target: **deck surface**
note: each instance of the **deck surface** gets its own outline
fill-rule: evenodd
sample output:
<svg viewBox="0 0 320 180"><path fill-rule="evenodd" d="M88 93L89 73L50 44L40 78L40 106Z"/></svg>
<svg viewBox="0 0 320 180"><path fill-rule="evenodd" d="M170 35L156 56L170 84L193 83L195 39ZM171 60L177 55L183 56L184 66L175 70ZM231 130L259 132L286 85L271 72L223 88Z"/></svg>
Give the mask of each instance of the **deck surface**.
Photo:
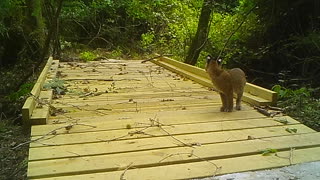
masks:
<svg viewBox="0 0 320 180"><path fill-rule="evenodd" d="M52 105L57 109L51 112L47 125L33 126L31 133L32 139L42 138L32 143L29 152L28 179L136 179L183 179L198 178L236 172L273 168L305 162L320 160L320 134L287 116L270 118L261 114L245 103L242 110L229 113L219 111L221 105L220 96L215 92L196 83L164 69L150 62L143 64L139 61L103 60L98 62L82 63L60 63L58 73L64 81L68 89L65 95L53 100ZM278 150L277 155L262 156L261 151L269 148ZM286 128L297 129L296 133L287 132ZM280 123L278 119L287 120L287 124Z"/></svg>

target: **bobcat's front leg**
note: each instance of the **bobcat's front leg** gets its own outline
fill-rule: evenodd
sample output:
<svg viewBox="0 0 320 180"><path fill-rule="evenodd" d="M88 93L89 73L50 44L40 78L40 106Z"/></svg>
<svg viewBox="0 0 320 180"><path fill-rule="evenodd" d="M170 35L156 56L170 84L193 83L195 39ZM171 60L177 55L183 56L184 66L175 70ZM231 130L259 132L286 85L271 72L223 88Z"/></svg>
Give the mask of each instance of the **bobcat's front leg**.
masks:
<svg viewBox="0 0 320 180"><path fill-rule="evenodd" d="M225 112L232 112L233 110L233 91L232 90L230 91L227 93L226 93L225 97L226 95L226 107Z"/></svg>
<svg viewBox="0 0 320 180"><path fill-rule="evenodd" d="M226 101L227 103L226 99L226 95L222 93L220 93L220 95L222 103L222 107L220 109L221 112L225 112L227 107Z"/></svg>

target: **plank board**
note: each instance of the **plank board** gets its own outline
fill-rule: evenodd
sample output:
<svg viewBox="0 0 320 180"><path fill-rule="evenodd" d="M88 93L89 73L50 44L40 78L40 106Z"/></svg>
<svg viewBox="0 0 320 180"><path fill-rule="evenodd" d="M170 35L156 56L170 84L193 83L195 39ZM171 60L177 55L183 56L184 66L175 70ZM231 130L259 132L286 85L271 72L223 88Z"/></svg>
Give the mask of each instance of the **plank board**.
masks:
<svg viewBox="0 0 320 180"><path fill-rule="evenodd" d="M219 95L206 87L195 83L149 62L141 65L141 61L110 60L85 63L60 63L56 71L63 75L68 92L57 99L53 99L51 105L60 111L49 116L47 125L32 126L31 133L32 142L29 150L28 179L122 179L183 179L198 178L228 173L279 167L286 165L319 160L320 146L320 134L290 117L281 114L273 118L264 116L255 110L248 104L243 104L242 110L229 113L219 111L221 104ZM269 148L278 149L278 155L262 156L261 151ZM291 163L287 157L291 154L292 158ZM296 129L296 133L288 132Z"/></svg>

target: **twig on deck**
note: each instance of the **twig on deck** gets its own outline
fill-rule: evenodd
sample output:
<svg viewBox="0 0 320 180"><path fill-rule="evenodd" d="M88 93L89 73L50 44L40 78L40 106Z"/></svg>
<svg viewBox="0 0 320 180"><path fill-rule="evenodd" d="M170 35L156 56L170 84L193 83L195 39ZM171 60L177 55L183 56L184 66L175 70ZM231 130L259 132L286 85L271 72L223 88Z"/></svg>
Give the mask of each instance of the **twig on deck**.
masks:
<svg viewBox="0 0 320 180"><path fill-rule="evenodd" d="M64 129L68 131L76 125L88 126L94 128L96 128L96 126L89 125L85 124L71 123L72 124L68 124L68 125L56 128L45 134L35 139L31 140L21 143L11 149L17 149L17 148L22 146L28 144L39 141L47 137L48 136L53 135L53 137L50 137L46 139L50 139L56 136L57 135L57 131L61 129Z"/></svg>
<svg viewBox="0 0 320 180"><path fill-rule="evenodd" d="M135 134L142 134L151 136L155 136L144 132L143 131L151 127L152 126L147 126L149 127L146 127L140 130L132 131L131 131L124 135L111 139L108 140L98 139L99 140L109 143L109 142L119 140L125 137L129 136L133 136Z"/></svg>
<svg viewBox="0 0 320 180"><path fill-rule="evenodd" d="M256 106L254 106L254 110L255 108L256 110L264 115L268 116L269 118L271 116L271 112L270 114L266 109Z"/></svg>
<svg viewBox="0 0 320 180"><path fill-rule="evenodd" d="M127 172L130 167L132 167L133 162L131 162L126 168L124 171L120 176L120 180L125 180L124 176L126 172Z"/></svg>
<svg viewBox="0 0 320 180"><path fill-rule="evenodd" d="M290 149L290 153L288 157L284 157L277 154L275 154L275 156L280 158L287 159L288 159L291 166L293 163L293 151L296 149L291 147Z"/></svg>
<svg viewBox="0 0 320 180"><path fill-rule="evenodd" d="M187 144L175 137L166 130L160 126L157 126L168 135L175 140L179 142L185 146L191 147L194 148L192 144Z"/></svg>
<svg viewBox="0 0 320 180"><path fill-rule="evenodd" d="M193 150L189 153L178 153L170 154L165 157L158 162L160 163L164 161L164 160L169 158L173 156L187 155L189 157L193 157L193 156L202 161L203 161L207 162L211 164L215 167L215 171L213 175L213 178L216 174L222 167L217 166L216 164L210 161L195 154L194 155L194 150Z"/></svg>
<svg viewBox="0 0 320 180"><path fill-rule="evenodd" d="M279 108L273 107L270 108L270 106L265 106L267 107L263 106L264 107L258 106L254 106L254 110L255 109L259 112L269 117L273 117L281 113L283 111L279 111ZM268 109L278 109L275 111L269 112Z"/></svg>

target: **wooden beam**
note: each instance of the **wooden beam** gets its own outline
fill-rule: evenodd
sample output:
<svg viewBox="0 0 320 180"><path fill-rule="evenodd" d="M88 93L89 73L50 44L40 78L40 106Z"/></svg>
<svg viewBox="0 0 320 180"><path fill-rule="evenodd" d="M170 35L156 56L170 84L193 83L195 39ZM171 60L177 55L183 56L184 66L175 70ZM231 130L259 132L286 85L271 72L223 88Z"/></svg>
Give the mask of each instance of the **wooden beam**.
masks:
<svg viewBox="0 0 320 180"><path fill-rule="evenodd" d="M160 58L156 60L152 60L151 62L184 76L202 85L215 89L208 74L204 71L206 70L177 61L167 57L160 57ZM263 88L247 82L245 87L243 101L253 105L275 105L277 100L277 93L273 91Z"/></svg>
<svg viewBox="0 0 320 180"><path fill-rule="evenodd" d="M37 103L35 99L39 97L41 89L46 78L47 73L52 63L53 59L52 57L49 57L47 62L40 75L31 91L32 96L28 97L22 108L22 113L23 123L26 129L31 125L30 118L34 109L35 109Z"/></svg>

